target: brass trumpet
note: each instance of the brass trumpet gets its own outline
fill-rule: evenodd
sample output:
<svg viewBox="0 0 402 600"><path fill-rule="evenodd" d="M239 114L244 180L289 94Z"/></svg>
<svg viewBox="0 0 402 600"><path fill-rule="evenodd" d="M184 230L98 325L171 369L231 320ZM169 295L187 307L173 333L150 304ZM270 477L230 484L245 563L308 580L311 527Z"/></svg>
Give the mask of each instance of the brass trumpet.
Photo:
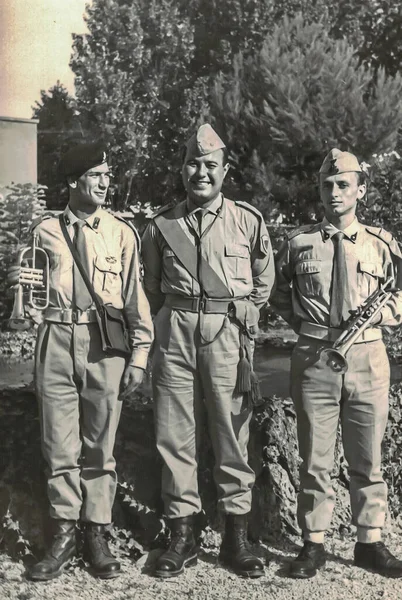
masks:
<svg viewBox="0 0 402 600"><path fill-rule="evenodd" d="M44 250L37 245L38 237L34 232L33 236L32 245L23 249L20 253L18 259L18 264L21 265L21 269L18 283L15 287L13 308L11 316L8 322L8 328L15 330L25 330L30 328L32 324L32 320L25 316L24 303L24 295L26 295L25 302L32 308L40 311L46 309L49 304L49 258L45 250ZM37 268L39 263L42 268Z"/></svg>
<svg viewBox="0 0 402 600"><path fill-rule="evenodd" d="M330 348L325 349L321 351L320 356L333 371L340 374L346 373L348 369L348 364L345 356L352 345L356 342L375 319L382 309L389 301L392 297L395 291L395 287L390 287L393 282L393 278L391 277L375 291L372 293L358 309L352 312L350 317L345 324L345 329Z"/></svg>

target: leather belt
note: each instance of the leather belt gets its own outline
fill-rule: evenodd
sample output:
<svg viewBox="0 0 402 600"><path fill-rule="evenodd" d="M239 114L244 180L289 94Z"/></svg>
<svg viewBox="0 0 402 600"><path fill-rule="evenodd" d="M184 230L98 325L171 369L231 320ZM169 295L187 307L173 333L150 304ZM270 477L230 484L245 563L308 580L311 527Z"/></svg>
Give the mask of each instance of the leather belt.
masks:
<svg viewBox="0 0 402 600"><path fill-rule="evenodd" d="M71 309L64 309L52 307L48 307L44 313L44 317L45 321L52 322L62 323L67 324L82 324L96 322L97 320L97 313L96 309L88 309L84 311Z"/></svg>
<svg viewBox="0 0 402 600"><path fill-rule="evenodd" d="M230 310L230 306L232 302L240 298L221 299L217 299L197 297L191 297L171 294L167 294L165 299L166 305L173 309L183 310L196 313L200 312L214 314L227 314Z"/></svg>
<svg viewBox="0 0 402 600"><path fill-rule="evenodd" d="M299 334L331 342L335 342L344 330L336 328L327 327L309 322L303 321L300 329ZM358 339L355 343L360 343L374 341L382 339L382 331L378 328L367 328Z"/></svg>

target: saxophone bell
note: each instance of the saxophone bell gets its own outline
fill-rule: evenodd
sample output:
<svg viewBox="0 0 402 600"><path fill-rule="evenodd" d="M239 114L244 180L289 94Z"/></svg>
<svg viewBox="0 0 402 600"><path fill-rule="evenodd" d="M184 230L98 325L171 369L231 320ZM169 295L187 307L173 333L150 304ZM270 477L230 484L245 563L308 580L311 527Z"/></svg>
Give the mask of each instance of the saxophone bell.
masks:
<svg viewBox="0 0 402 600"><path fill-rule="evenodd" d="M328 348L321 351L320 358L330 367L333 372L340 374L345 374L348 369L348 363L346 359L342 353L338 351L333 348Z"/></svg>

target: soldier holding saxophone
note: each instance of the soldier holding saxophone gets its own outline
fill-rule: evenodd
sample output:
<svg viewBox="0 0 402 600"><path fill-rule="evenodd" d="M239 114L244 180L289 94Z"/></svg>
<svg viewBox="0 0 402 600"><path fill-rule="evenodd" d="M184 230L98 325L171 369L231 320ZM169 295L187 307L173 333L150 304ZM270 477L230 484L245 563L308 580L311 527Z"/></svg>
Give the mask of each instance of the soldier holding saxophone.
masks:
<svg viewBox="0 0 402 600"><path fill-rule="evenodd" d="M399 325L402 320L402 292L391 294L385 305L370 320L368 326L355 338L346 355L347 369L336 369L323 351L330 348L342 333L351 310L355 310L389 279L395 282L402 254L393 236L380 228L363 225L356 218L357 203L366 193L365 175L354 154L334 149L326 157L320 170L320 193L325 216L322 222L298 228L292 232L278 253L276 266L277 286L270 303L300 336L292 356L291 375L291 391L297 415L299 450L302 461L300 472L300 491L298 499L298 521L303 533L304 545L296 559L290 564L290 576L296 578L312 578L325 563L324 535L330 523L334 502L331 480L338 423L341 417L344 451L349 466L352 519L357 528L357 541L354 551L354 562L356 566L373 570L385 576L402 577L402 561L395 558L380 539L386 513L387 490L381 474L381 444L387 423L390 370L381 330L382 325Z"/></svg>

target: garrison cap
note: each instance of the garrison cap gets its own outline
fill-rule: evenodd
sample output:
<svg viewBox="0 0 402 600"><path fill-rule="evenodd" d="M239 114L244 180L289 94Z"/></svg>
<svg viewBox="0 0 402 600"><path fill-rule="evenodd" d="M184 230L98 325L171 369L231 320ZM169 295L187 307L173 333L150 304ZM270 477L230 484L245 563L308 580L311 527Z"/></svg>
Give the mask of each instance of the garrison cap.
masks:
<svg viewBox="0 0 402 600"><path fill-rule="evenodd" d="M203 124L198 129L196 133L192 135L186 144L186 149L195 153L196 156L202 156L213 152L219 149L225 148L226 146L222 140L215 131L210 124Z"/></svg>
<svg viewBox="0 0 402 600"><path fill-rule="evenodd" d="M320 169L319 173L328 176L335 175L346 172L361 172L362 169L355 155L351 153L342 151L335 148L330 151L325 158Z"/></svg>
<svg viewBox="0 0 402 600"><path fill-rule="evenodd" d="M107 162L107 146L102 142L95 142L93 143L85 143L77 145L69 149L61 158L59 166L60 174L65 177L72 176L80 177L87 171L92 168Z"/></svg>

